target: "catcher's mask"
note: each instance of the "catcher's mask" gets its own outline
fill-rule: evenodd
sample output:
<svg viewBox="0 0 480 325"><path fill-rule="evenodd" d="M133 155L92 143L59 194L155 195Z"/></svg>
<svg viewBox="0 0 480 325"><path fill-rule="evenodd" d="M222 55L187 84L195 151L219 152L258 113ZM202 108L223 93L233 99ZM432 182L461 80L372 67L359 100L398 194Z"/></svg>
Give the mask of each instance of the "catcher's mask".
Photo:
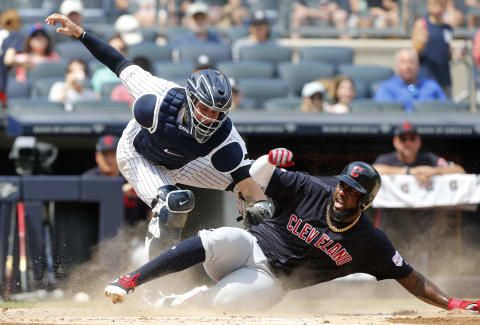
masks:
<svg viewBox="0 0 480 325"><path fill-rule="evenodd" d="M358 201L358 208L363 211L370 207L381 186L381 177L375 168L364 162L356 161L347 165L343 170L340 175L334 176L340 181L345 183L362 194L362 195Z"/></svg>
<svg viewBox="0 0 480 325"><path fill-rule="evenodd" d="M187 121L190 128L192 136L200 143L206 142L216 130L220 128L231 108L232 98L232 88L227 76L218 71L210 69L204 69L195 73L188 79L186 88L187 100ZM210 109L219 112L218 118L211 118L201 113L198 107L200 102ZM199 120L198 116L202 117Z"/></svg>

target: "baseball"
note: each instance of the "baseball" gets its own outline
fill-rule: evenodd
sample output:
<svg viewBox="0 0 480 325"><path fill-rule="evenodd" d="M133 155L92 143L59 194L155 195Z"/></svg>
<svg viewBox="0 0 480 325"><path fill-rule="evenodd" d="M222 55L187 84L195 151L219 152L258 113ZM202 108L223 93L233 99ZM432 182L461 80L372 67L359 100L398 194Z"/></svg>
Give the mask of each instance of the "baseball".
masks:
<svg viewBox="0 0 480 325"><path fill-rule="evenodd" d="M83 292L77 292L74 297L74 301L78 303L85 303L90 301L90 297L87 293Z"/></svg>

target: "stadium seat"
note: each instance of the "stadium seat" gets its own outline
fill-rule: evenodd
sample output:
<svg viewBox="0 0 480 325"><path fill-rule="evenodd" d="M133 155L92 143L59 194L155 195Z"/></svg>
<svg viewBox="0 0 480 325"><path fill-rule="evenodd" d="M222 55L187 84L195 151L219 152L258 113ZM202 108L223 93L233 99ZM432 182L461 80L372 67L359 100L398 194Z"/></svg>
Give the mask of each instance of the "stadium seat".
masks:
<svg viewBox="0 0 480 325"><path fill-rule="evenodd" d="M50 77L48 78L40 78L34 81L33 82L31 92L31 98L34 99L47 99L51 88L56 82L63 81L65 80L64 77Z"/></svg>
<svg viewBox="0 0 480 325"><path fill-rule="evenodd" d="M273 45L256 45L254 46L248 46L240 48L240 61L262 61L271 62L277 64L281 62L290 62L292 58L293 49L288 47Z"/></svg>
<svg viewBox="0 0 480 325"><path fill-rule="evenodd" d="M231 78L236 79L234 80L245 78L273 78L274 72L274 67L273 63L268 62L252 61L246 61L236 62L230 61L228 62L222 62L217 65L217 69L221 71Z"/></svg>
<svg viewBox="0 0 480 325"><path fill-rule="evenodd" d="M114 36L117 32L116 32L113 24L97 23L92 23L90 24L84 24L85 29L86 29L91 32L98 37L106 41L107 41Z"/></svg>
<svg viewBox="0 0 480 325"><path fill-rule="evenodd" d="M110 97L112 90L116 87L122 83L119 81L114 81L112 82L107 82L102 84L101 91L101 95L103 99L110 99Z"/></svg>
<svg viewBox="0 0 480 325"><path fill-rule="evenodd" d="M103 9L97 8L88 7L84 7L83 18L83 23L86 24L105 24L106 22L106 18Z"/></svg>
<svg viewBox="0 0 480 325"><path fill-rule="evenodd" d="M194 68L194 64L191 62L174 63L166 62L155 62L154 65L154 69L157 76L161 78L164 78L168 80L177 79L181 78L185 80L190 77Z"/></svg>
<svg viewBox="0 0 480 325"><path fill-rule="evenodd" d="M393 74L393 70L390 68L378 66L371 66L367 65L359 66L354 65L340 64L338 67L338 74L346 75L352 79L357 80L361 80L366 81L369 85L374 82L390 78Z"/></svg>
<svg viewBox="0 0 480 325"><path fill-rule="evenodd" d="M369 84L365 81L361 80L353 80L355 89L355 99L362 99L372 97L371 93L370 92L370 88Z"/></svg>
<svg viewBox="0 0 480 325"><path fill-rule="evenodd" d="M188 27L182 25L178 25L176 26L169 26L165 32L165 35L169 42L171 42L184 34L189 32L190 31Z"/></svg>
<svg viewBox="0 0 480 325"><path fill-rule="evenodd" d="M417 113L469 113L469 105L465 103L459 103L448 101L429 101L427 102L418 102L414 103L414 112Z"/></svg>
<svg viewBox="0 0 480 325"><path fill-rule="evenodd" d="M243 25L241 26L234 26L227 28L219 30L220 33L228 38L231 43L233 43L238 39L248 36L249 32L247 26Z"/></svg>
<svg viewBox="0 0 480 325"><path fill-rule="evenodd" d="M90 77L91 75L92 77L95 72L95 71L101 68L104 68L105 66L104 64L97 60L93 60L89 62L88 63L88 67Z"/></svg>
<svg viewBox="0 0 480 325"><path fill-rule="evenodd" d="M263 107L268 111L274 112L281 111L290 111L295 110L300 106L302 102L302 97L297 97L291 96L289 97L273 98L265 101Z"/></svg>
<svg viewBox="0 0 480 325"><path fill-rule="evenodd" d="M128 103L124 102L119 102L113 101L106 99L99 101L81 101L74 104L74 111L99 111L99 110L103 111L107 110L114 111L130 111Z"/></svg>
<svg viewBox="0 0 480 325"><path fill-rule="evenodd" d="M255 100L255 108L262 108L265 101L272 98L276 98L280 97L285 96L287 92L287 88L286 84L283 80L279 79L263 79L259 78L253 79L248 78L239 80L238 87L245 97L251 98Z"/></svg>
<svg viewBox="0 0 480 325"><path fill-rule="evenodd" d="M96 60L93 56L85 47L81 42L75 41L66 41L68 42L63 42L56 45L56 49L62 59L70 60L73 59L79 59L84 61L87 63L92 60Z"/></svg>
<svg viewBox="0 0 480 325"><path fill-rule="evenodd" d="M31 83L30 80L28 80L24 82L18 82L12 77L8 79L7 84L7 92L6 92L8 100L15 98L21 98L25 99L30 98L31 87Z"/></svg>
<svg viewBox="0 0 480 325"><path fill-rule="evenodd" d="M300 47L298 50L300 57L300 61L316 61L334 64L334 65L345 64L353 64L353 58L354 52L352 48L346 47L315 46L309 47Z"/></svg>
<svg viewBox="0 0 480 325"><path fill-rule="evenodd" d="M187 85L187 78L173 78L168 80L170 81L177 84L178 85L182 87L186 87Z"/></svg>
<svg viewBox="0 0 480 325"><path fill-rule="evenodd" d="M143 38L143 42L155 42L158 36L158 33L156 29L155 28L145 27L141 27L141 29L140 30Z"/></svg>
<svg viewBox="0 0 480 325"><path fill-rule="evenodd" d="M204 55L208 56L210 64L215 65L220 62L229 61L232 59L231 48L229 45L219 44L201 44L203 45L182 46L175 49L175 54L178 54L178 58L180 62L188 61L193 62L197 62L199 56Z"/></svg>
<svg viewBox="0 0 480 325"><path fill-rule="evenodd" d="M138 56L143 56L148 58L151 62L162 61L172 61L172 51L170 47L164 46L159 46L153 42L143 42L130 46L128 49L128 58L132 59Z"/></svg>
<svg viewBox="0 0 480 325"><path fill-rule="evenodd" d="M280 78L286 82L288 89L288 94L292 96L299 96L305 83L318 79L328 79L333 77L335 73L335 67L332 65L327 63L313 62L301 62L297 64L294 64L290 62L284 62L279 64L278 69Z"/></svg>
<svg viewBox="0 0 480 325"><path fill-rule="evenodd" d="M63 103L51 102L45 99L44 100L34 99L13 99L8 102L8 112L23 111L35 111L39 110L48 111L65 111Z"/></svg>
<svg viewBox="0 0 480 325"><path fill-rule="evenodd" d="M396 102L379 102L371 100L354 100L350 106L350 113L377 113L392 112L396 112L400 113L405 112L404 105Z"/></svg>
<svg viewBox="0 0 480 325"><path fill-rule="evenodd" d="M37 65L28 71L28 78L33 82L41 78L50 78L54 77L59 78L63 78L67 69L68 61L66 60L59 61L45 62Z"/></svg>

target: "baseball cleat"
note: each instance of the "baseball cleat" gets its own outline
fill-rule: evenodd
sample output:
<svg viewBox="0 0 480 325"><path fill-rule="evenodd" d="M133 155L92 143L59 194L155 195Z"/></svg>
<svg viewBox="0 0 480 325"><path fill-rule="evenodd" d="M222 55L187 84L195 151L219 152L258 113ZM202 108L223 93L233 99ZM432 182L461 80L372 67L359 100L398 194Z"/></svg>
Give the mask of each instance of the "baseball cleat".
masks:
<svg viewBox="0 0 480 325"><path fill-rule="evenodd" d="M197 287L186 293L177 295L174 294L162 297L154 303L154 307L172 307L176 306L193 301L195 297L196 297L208 290L208 286L202 285L204 286Z"/></svg>
<svg viewBox="0 0 480 325"><path fill-rule="evenodd" d="M108 285L105 289L105 296L111 298L114 304L118 303L122 303L130 292L133 292L137 285L136 281L139 275L138 273L134 275L124 275L114 281Z"/></svg>

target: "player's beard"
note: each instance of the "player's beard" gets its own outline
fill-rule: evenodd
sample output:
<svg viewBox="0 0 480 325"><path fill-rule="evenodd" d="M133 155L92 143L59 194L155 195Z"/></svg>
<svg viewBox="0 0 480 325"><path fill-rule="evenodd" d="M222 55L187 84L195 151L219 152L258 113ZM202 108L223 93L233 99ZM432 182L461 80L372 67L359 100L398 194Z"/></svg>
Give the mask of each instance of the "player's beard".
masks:
<svg viewBox="0 0 480 325"><path fill-rule="evenodd" d="M343 220L352 216L357 213L358 209L359 208L354 208L344 209L344 210L340 212L336 212L334 208L334 198L332 198L330 203L328 206L329 211L330 215L334 220L339 222L343 222Z"/></svg>

